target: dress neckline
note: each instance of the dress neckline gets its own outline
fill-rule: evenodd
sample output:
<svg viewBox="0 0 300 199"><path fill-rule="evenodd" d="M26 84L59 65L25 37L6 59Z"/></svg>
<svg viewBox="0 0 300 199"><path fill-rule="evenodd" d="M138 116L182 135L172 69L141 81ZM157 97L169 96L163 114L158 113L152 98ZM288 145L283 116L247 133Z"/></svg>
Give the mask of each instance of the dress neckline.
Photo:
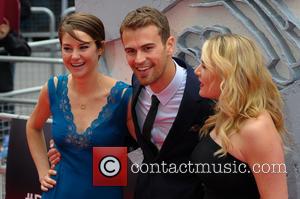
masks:
<svg viewBox="0 0 300 199"><path fill-rule="evenodd" d="M66 108L66 111L62 111L64 112L65 119L69 122L69 127L68 129L72 131L74 133L79 136L91 135L92 134L92 130L98 126L104 120L101 118L104 118L109 107L113 100L112 100L115 96L116 92L115 91L120 84L122 83L121 81L117 81L111 89L108 96L106 98L106 103L99 112L98 115L84 131L80 132L77 131L77 127L74 121L74 116L71 107L70 100L68 94L68 77L66 74L63 78L62 82L63 86L62 98Z"/></svg>
<svg viewBox="0 0 300 199"><path fill-rule="evenodd" d="M215 146L217 149L218 150L222 148L211 136L209 133L207 136L204 136L209 138L207 138L214 146L215 144ZM226 156L235 160L241 163L243 163L247 165L249 164L247 163L243 161L242 161L234 156L228 152L227 151L225 158Z"/></svg>

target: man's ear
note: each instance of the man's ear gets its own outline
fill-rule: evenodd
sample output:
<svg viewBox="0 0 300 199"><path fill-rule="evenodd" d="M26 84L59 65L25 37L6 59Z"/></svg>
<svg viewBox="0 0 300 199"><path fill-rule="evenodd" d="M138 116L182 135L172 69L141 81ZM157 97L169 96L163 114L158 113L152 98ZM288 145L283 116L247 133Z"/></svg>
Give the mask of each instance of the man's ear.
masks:
<svg viewBox="0 0 300 199"><path fill-rule="evenodd" d="M168 55L173 56L175 49L176 40L174 36L170 36L167 40L166 43L166 47L167 53Z"/></svg>

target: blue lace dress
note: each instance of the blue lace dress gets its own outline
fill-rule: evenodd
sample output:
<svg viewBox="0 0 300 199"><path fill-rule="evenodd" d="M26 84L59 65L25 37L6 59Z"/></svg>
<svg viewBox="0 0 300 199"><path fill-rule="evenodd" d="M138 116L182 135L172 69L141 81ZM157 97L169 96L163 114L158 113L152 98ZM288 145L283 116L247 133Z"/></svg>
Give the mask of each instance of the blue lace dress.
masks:
<svg viewBox="0 0 300 199"><path fill-rule="evenodd" d="M60 152L62 157L60 162L56 166L57 175L52 177L57 181L56 186L48 191L43 193L42 199L64 199L68 198L75 199L97 199L121 199L123 194L122 187L112 186L93 186L92 177L92 147L99 146L124 146L125 137L128 132L126 126L127 105L132 91L131 87L123 82L118 81L111 90L107 99L107 103L99 114L97 119L92 122L91 126L87 128L85 132L79 134L74 123L68 96L68 90L67 86L68 76L59 76L58 81L57 88L55 88L53 78L48 81L48 89L50 100L50 105L53 119L52 130L52 135L57 148ZM126 87L127 91L123 92Z"/></svg>

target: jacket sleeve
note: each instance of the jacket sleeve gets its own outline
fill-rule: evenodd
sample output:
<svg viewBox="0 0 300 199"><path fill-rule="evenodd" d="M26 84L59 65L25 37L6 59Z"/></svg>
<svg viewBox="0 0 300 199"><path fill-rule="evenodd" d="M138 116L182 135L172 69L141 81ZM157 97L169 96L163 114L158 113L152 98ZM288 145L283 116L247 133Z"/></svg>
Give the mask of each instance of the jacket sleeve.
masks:
<svg viewBox="0 0 300 199"><path fill-rule="evenodd" d="M31 52L31 49L27 43L27 41L20 35L15 34L17 33L11 32L7 34L7 36L0 41L0 46L3 46L6 51L7 51L9 55L22 56L30 56Z"/></svg>

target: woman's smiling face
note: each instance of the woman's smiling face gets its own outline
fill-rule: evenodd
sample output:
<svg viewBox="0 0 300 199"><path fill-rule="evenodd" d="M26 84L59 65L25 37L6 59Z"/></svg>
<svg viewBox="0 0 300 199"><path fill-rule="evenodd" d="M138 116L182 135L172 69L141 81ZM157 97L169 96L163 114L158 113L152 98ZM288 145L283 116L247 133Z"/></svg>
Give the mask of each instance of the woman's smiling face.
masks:
<svg viewBox="0 0 300 199"><path fill-rule="evenodd" d="M65 65L72 74L76 76L84 76L88 74L93 71L97 70L99 56L100 56L102 52L102 48L98 49L95 42L89 35L84 32L78 30L74 30L74 32L78 38L80 38L82 41L77 40L67 33L63 35L61 44L62 46L62 57Z"/></svg>

